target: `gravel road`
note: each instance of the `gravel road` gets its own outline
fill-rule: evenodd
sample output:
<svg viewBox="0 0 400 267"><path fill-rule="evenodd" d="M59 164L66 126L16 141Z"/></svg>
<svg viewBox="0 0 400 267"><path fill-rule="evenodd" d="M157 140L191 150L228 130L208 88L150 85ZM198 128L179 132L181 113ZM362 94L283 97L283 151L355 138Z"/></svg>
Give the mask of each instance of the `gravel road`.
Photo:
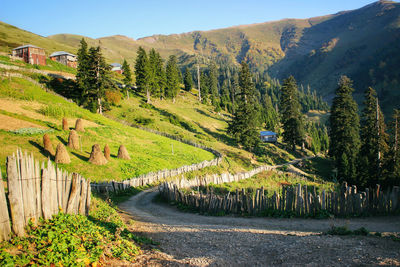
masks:
<svg viewBox="0 0 400 267"><path fill-rule="evenodd" d="M373 266L379 265L400 266L400 242L386 237L365 236L338 236L320 235L324 231L334 225L339 226L347 225L351 229L364 227L371 231L387 234L393 233L400 234L400 217L390 217L346 219L329 219L323 220L305 219L250 218L227 216L220 217L206 216L190 213L184 213L166 204L154 203L153 199L157 193L157 189L152 189L140 193L119 206L125 212L127 216L135 221L133 228L135 232L147 236L160 243L161 252L155 251L146 251L143 255L138 257L136 265L157 266L286 266L358 266L362 265Z"/></svg>

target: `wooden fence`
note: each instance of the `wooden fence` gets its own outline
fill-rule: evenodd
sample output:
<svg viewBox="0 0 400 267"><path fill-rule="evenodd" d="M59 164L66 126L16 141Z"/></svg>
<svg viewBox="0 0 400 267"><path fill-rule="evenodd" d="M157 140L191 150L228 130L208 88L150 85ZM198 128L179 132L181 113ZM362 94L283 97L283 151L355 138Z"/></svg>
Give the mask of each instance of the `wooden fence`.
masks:
<svg viewBox="0 0 400 267"><path fill-rule="evenodd" d="M20 236L25 235L25 228L31 220L35 225L41 217L48 219L61 210L69 214L78 214L87 215L89 210L91 198L91 192L90 181L85 179L78 174L74 173L70 174L60 169L49 160L46 167L44 163L34 160L33 156L18 150L16 154L7 158L7 184L8 194L5 193L3 182L0 183L0 241L7 240L10 236L11 231Z"/></svg>
<svg viewBox="0 0 400 267"><path fill-rule="evenodd" d="M152 172L144 175L119 182L115 181L95 183L91 183L92 190L98 192L102 193L109 192L116 192L124 190L130 187L144 186L145 185L151 184L165 180L166 178L176 176L185 173L198 170L207 167L219 165L222 160L222 156L209 161L204 161L200 163L196 164L188 165L175 169L171 170L162 170L154 173Z"/></svg>
<svg viewBox="0 0 400 267"><path fill-rule="evenodd" d="M383 192L378 184L375 189L367 189L363 192L357 192L356 186L347 186L347 182L343 184L338 192L329 191L317 193L316 188L298 185L296 186L285 186L280 193L274 192L272 196L268 196L268 192L262 188L258 189L254 192L247 192L243 189L223 196L216 195L211 192L203 194L202 192L194 193L186 193L179 189L177 184L165 182L159 188L160 194L169 202L180 203L198 211L213 214L223 213L228 214L241 214L258 215L273 214L277 212L300 216L315 216L322 212L327 212L336 216L353 216L371 214L396 214L400 212L400 192L399 187L395 186L391 189Z"/></svg>

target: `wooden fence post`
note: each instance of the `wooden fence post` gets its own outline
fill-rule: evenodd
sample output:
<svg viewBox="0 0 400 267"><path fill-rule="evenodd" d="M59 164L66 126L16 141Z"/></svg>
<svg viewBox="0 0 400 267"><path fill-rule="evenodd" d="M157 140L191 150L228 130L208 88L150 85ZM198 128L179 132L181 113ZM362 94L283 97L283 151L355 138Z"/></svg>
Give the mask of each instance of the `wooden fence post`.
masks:
<svg viewBox="0 0 400 267"><path fill-rule="evenodd" d="M0 171L0 242L9 239L9 236L11 232L11 229L9 216L7 204L4 187L4 183L3 185L1 170Z"/></svg>
<svg viewBox="0 0 400 267"><path fill-rule="evenodd" d="M22 196L21 186L21 182L18 178L18 174L17 163L15 156L9 156L7 159L8 188L9 192L8 198L9 200L11 213L12 225L13 232L18 236L23 236L25 233L24 227L25 225L24 210Z"/></svg>

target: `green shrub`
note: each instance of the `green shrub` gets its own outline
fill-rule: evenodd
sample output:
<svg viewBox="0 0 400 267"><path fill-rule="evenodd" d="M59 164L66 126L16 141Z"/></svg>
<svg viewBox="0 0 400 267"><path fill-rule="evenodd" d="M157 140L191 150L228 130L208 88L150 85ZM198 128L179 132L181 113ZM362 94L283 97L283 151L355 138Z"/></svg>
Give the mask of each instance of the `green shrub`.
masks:
<svg viewBox="0 0 400 267"><path fill-rule="evenodd" d="M9 132L20 135L41 135L46 133L54 131L52 129L48 130L46 130L38 128L22 128L17 130L9 131Z"/></svg>

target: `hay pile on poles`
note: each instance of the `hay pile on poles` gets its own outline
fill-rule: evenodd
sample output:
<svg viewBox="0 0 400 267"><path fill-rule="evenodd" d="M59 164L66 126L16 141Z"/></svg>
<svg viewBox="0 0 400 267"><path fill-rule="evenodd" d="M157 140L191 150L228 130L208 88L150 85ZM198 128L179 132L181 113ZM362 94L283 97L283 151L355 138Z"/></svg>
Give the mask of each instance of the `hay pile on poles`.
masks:
<svg viewBox="0 0 400 267"><path fill-rule="evenodd" d="M68 153L65 147L62 143L59 143L57 146L56 150L55 161L56 163L60 163L69 164L70 162L70 158Z"/></svg>
<svg viewBox="0 0 400 267"><path fill-rule="evenodd" d="M98 144L94 144L92 147L92 149L89 160L92 164L99 165L103 165L107 163L108 162L107 160L101 151L100 147Z"/></svg>
<svg viewBox="0 0 400 267"><path fill-rule="evenodd" d="M110 156L110 149L107 143L104 148L104 157L109 161L111 157Z"/></svg>
<svg viewBox="0 0 400 267"><path fill-rule="evenodd" d="M79 142L79 137L76 131L75 130L71 130L69 134L68 143L68 147L77 150L79 150L80 147Z"/></svg>
<svg viewBox="0 0 400 267"><path fill-rule="evenodd" d="M63 118L62 122L62 126L63 130L68 131L69 130L68 123L66 118Z"/></svg>
<svg viewBox="0 0 400 267"><path fill-rule="evenodd" d="M127 159L129 160L130 158L129 154L125 146L123 145L122 144L119 148L118 155L117 157L121 159Z"/></svg>
<svg viewBox="0 0 400 267"><path fill-rule="evenodd" d="M83 132L85 131L84 128L82 118L81 120L80 118L76 120L75 129L75 130L79 132Z"/></svg>
<svg viewBox="0 0 400 267"><path fill-rule="evenodd" d="M44 134L43 137L43 143L44 149L50 156L54 156L55 152L54 154L54 150L52 144L52 143L48 134Z"/></svg>

